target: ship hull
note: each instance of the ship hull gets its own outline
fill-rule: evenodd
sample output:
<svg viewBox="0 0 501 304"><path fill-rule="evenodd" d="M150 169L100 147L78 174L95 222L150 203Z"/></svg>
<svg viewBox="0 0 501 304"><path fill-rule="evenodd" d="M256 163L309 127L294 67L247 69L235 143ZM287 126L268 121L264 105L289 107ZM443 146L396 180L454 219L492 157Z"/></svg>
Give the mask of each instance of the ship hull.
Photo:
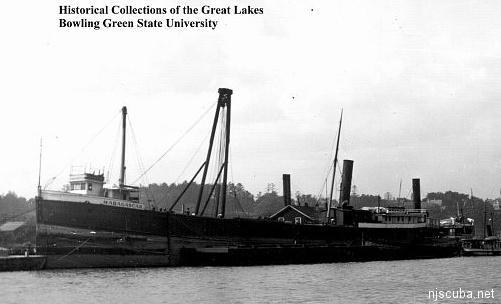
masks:
<svg viewBox="0 0 501 304"><path fill-rule="evenodd" d="M172 266L168 255L132 254L106 254L88 253L86 254L76 254L66 255L50 254L46 255L45 269L58 269L81 268L124 268L147 267L159 267Z"/></svg>
<svg viewBox="0 0 501 304"><path fill-rule="evenodd" d="M39 253L47 256L46 268L129 267L141 267L195 265L247 265L333 262L448 257L458 255L457 243L435 239L436 229L426 228L373 229L348 226L316 225L298 225L267 220L249 219L225 219L194 216L95 204L41 199L37 198L37 246Z"/></svg>
<svg viewBox="0 0 501 304"><path fill-rule="evenodd" d="M479 249L463 248L462 251L462 255L465 256L501 256L501 249Z"/></svg>
<svg viewBox="0 0 501 304"><path fill-rule="evenodd" d="M371 244L367 245L333 246L305 246L299 245L267 247L242 247L183 248L180 265L238 266L261 265L300 264L329 263L338 262L356 262L413 259L442 258L457 256L458 250L453 246L442 247L431 245L393 246Z"/></svg>

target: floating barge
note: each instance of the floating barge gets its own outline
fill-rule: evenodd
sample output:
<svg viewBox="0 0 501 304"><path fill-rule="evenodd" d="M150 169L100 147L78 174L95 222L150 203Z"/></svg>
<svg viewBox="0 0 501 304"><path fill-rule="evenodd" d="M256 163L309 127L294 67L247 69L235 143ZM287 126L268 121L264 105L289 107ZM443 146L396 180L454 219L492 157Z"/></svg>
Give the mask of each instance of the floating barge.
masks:
<svg viewBox="0 0 501 304"><path fill-rule="evenodd" d="M37 270L44 269L46 261L46 257L42 255L33 255L29 256L21 255L12 255L8 256L0 256L0 271L18 271Z"/></svg>

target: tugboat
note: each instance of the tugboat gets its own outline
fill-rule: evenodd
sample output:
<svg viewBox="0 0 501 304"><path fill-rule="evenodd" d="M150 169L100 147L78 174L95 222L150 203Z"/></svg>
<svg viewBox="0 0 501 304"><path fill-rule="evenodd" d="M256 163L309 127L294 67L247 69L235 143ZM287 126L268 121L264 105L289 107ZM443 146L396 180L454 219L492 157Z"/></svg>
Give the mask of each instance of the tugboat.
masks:
<svg viewBox="0 0 501 304"><path fill-rule="evenodd" d="M462 255L467 256L490 256L501 255L501 237L493 235L493 216L491 216L490 224L487 224L487 207L486 209L487 202L484 202L484 221L483 238L476 237L469 239L465 239L461 240L462 250Z"/></svg>
<svg viewBox="0 0 501 304"><path fill-rule="evenodd" d="M488 256L501 255L501 238L494 236L483 238L478 238L468 239L462 240L462 254L465 256Z"/></svg>
<svg viewBox="0 0 501 304"><path fill-rule="evenodd" d="M452 217L440 220L440 226L442 231L442 235L451 238L457 239L459 240L472 237L474 233L475 228L474 224L474 220L463 215L463 208L459 209L459 202L457 202L457 213L456 217Z"/></svg>

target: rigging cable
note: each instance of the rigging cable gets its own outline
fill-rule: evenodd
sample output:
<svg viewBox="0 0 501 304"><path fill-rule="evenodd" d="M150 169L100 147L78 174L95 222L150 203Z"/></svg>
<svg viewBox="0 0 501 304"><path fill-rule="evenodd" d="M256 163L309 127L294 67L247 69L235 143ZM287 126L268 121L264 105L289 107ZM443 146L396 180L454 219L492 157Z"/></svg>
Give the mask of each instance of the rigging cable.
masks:
<svg viewBox="0 0 501 304"><path fill-rule="evenodd" d="M133 184L140 180L143 175L144 175L148 172L164 157L194 128L209 112L217 103L218 102L216 102L203 113L202 114L174 143L153 163L150 167L133 182Z"/></svg>
<svg viewBox="0 0 501 304"><path fill-rule="evenodd" d="M220 131L219 145L218 158L218 167L225 166L224 170L227 172L227 165L224 161L225 157L226 135L226 108L223 108L221 120ZM215 199L215 209L214 216L218 216L219 212L218 208L219 209L223 209L218 205L222 204L222 195L226 196L227 193L222 193L223 189L223 183L222 178L214 181L218 190Z"/></svg>
<svg viewBox="0 0 501 304"><path fill-rule="evenodd" d="M180 178L182 177L189 166L190 166L194 159L201 149L206 140L209 135L209 133L207 133L205 137L201 142L195 152L191 157L187 164L183 169L182 171L175 180L173 184L177 184L178 183ZM166 191L159 201L160 202L164 201L168 196L175 188L174 186Z"/></svg>
<svg viewBox="0 0 501 304"><path fill-rule="evenodd" d="M136 154L136 162L137 160L138 169L142 172L144 171L144 167L140 153L139 147L132 124L128 115L127 120L128 118L129 127L131 131L130 133L132 138L132 140ZM149 179L147 174L144 174L144 176L142 176L142 180L144 183L148 183Z"/></svg>
<svg viewBox="0 0 501 304"><path fill-rule="evenodd" d="M130 132L135 149L136 155L136 160L138 165L138 169L142 172L144 171L144 165L142 160L136 135L130 119L130 114L127 118L131 132ZM144 192L146 195L147 202L149 207L151 208L150 200L151 201L156 205L156 201L155 201L153 196L148 187L144 187ZM147 185L149 185L149 180L148 175L144 175L143 182ZM149 199L152 198L154 199Z"/></svg>
<svg viewBox="0 0 501 304"><path fill-rule="evenodd" d="M236 191L236 187L233 172L233 160L231 150L232 150L230 145L229 152L229 158L230 174L230 178L234 188L233 189L234 198L235 198L237 203L244 215L248 216L248 213L243 207L241 204L240 199L239 201Z"/></svg>
<svg viewBox="0 0 501 304"><path fill-rule="evenodd" d="M329 176L334 164L333 165L334 159L333 161L334 155L334 149L336 142L337 136L333 136L335 137L332 137L332 141L330 151L330 155L328 159L328 164L327 162L328 167L327 171L323 176L328 179ZM318 191L319 194L318 196L319 198L324 189L324 187L328 187L327 186L326 184L325 186L322 180L322 186L319 192Z"/></svg>
<svg viewBox="0 0 501 304"><path fill-rule="evenodd" d="M81 155L90 144L111 124L120 113L121 115L121 109L112 119L105 124L103 128L93 135L90 140L86 143L76 156L72 159L66 164L62 168L55 176L51 178L49 182L46 183L44 189L48 187L55 179L59 177L74 160Z"/></svg>
<svg viewBox="0 0 501 304"><path fill-rule="evenodd" d="M330 174L333 168L333 161L334 160L330 161L330 165L328 170L326 174L325 175L325 179L329 180ZM318 192L318 197L320 196L323 191L325 187L327 187L326 183L325 185L324 183L321 188Z"/></svg>
<svg viewBox="0 0 501 304"><path fill-rule="evenodd" d="M202 140L196 150L191 157L187 164L183 169L174 182L175 183L177 183L181 177L181 175L182 177L189 166L190 166L194 159L201 149L207 138L210 134L211 133L207 133L205 137Z"/></svg>
<svg viewBox="0 0 501 304"><path fill-rule="evenodd" d="M213 150L215 157L212 158L212 168L209 181L213 181L211 189L214 188L215 191L212 202L213 216L217 216L218 211L219 207L219 200L221 188L219 186L219 181L218 177L220 176L219 171L221 171L222 166L221 161L221 154L223 142L223 136L224 116L225 118L224 112L224 108L221 108L221 114L218 120L219 128L219 134L217 138L217 144L213 146ZM206 199L207 205L211 198L210 196Z"/></svg>
<svg viewBox="0 0 501 304"><path fill-rule="evenodd" d="M114 161L115 159L116 153L118 146L120 135L121 130L122 126L121 125L121 121L118 122L117 127L115 138L115 140L110 158L110 161L108 166L107 179L107 183L110 183L112 175L110 177L110 174L113 174Z"/></svg>

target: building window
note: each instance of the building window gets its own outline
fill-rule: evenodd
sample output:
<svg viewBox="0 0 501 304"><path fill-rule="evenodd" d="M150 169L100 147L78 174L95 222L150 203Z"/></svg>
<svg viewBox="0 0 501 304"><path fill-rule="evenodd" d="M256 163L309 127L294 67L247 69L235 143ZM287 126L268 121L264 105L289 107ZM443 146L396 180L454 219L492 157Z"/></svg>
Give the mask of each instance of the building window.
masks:
<svg viewBox="0 0 501 304"><path fill-rule="evenodd" d="M88 185L87 189L90 191L92 191L92 183L88 183Z"/></svg>
<svg viewBox="0 0 501 304"><path fill-rule="evenodd" d="M285 222L285 218L283 217L278 217L278 222Z"/></svg>
<svg viewBox="0 0 501 304"><path fill-rule="evenodd" d="M300 217L295 217L295 219L294 223L297 224L301 224L302 222L302 218Z"/></svg>

